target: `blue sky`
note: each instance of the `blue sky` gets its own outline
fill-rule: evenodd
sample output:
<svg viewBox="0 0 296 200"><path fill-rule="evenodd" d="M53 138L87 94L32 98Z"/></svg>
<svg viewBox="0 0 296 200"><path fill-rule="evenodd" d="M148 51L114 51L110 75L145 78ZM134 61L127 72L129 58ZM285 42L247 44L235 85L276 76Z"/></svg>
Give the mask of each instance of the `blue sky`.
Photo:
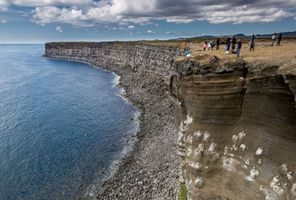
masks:
<svg viewBox="0 0 296 200"><path fill-rule="evenodd" d="M93 41L126 40L155 39L164 39L205 35L222 35L238 33L252 34L255 33L268 33L290 31L296 31L296 0L230 0L226 1L216 0L108 0L24 0L0 0L0 43L42 43L52 41Z"/></svg>

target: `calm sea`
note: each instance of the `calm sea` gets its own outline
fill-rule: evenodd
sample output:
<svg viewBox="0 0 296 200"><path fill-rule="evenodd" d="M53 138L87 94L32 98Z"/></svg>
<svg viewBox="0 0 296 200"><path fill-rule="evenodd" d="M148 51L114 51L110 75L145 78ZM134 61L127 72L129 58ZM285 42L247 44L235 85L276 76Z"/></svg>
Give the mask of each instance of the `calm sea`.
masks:
<svg viewBox="0 0 296 200"><path fill-rule="evenodd" d="M86 188L107 172L108 168L123 150L127 139L134 131L137 125L135 118L136 110L120 96L121 90L114 85L115 75L106 71L83 64L73 62L52 60L42 57L44 50L44 45L0 45L0 199L6 200L25 199L31 200L38 199L78 199L84 195Z"/></svg>

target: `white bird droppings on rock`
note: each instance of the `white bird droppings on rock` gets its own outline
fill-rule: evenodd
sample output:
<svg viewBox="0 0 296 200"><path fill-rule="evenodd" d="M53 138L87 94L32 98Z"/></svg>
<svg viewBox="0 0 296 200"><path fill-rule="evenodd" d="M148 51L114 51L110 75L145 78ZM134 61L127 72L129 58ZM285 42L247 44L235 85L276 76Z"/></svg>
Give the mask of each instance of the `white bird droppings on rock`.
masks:
<svg viewBox="0 0 296 200"><path fill-rule="evenodd" d="M255 168L257 167L253 167L250 171L250 175L246 177L246 181L247 180L251 182L255 181L255 178L259 175L259 171Z"/></svg>
<svg viewBox="0 0 296 200"><path fill-rule="evenodd" d="M291 194L294 196L296 196L296 184L295 182L292 186L291 190Z"/></svg>
<svg viewBox="0 0 296 200"><path fill-rule="evenodd" d="M256 151L255 155L256 154L258 156L262 155L263 151L263 148L259 147Z"/></svg>
<svg viewBox="0 0 296 200"><path fill-rule="evenodd" d="M287 175L288 180L292 181L293 179L292 172L288 172Z"/></svg>
<svg viewBox="0 0 296 200"><path fill-rule="evenodd" d="M208 153L211 154L213 154L215 152L216 144L213 142L212 142L209 147L208 149Z"/></svg>
<svg viewBox="0 0 296 200"><path fill-rule="evenodd" d="M194 182L195 186L199 188L202 188L204 185L204 179L201 177L197 177Z"/></svg>
<svg viewBox="0 0 296 200"><path fill-rule="evenodd" d="M190 147L191 148L187 148L187 155L186 153L187 157L190 157L192 153L192 148Z"/></svg>
<svg viewBox="0 0 296 200"><path fill-rule="evenodd" d="M240 148L243 152L244 150L245 152L246 146L245 144L241 144L240 147Z"/></svg>
<svg viewBox="0 0 296 200"><path fill-rule="evenodd" d="M192 116L188 115L187 114L187 119L183 122L186 123L188 125L192 124L193 123L193 119Z"/></svg>
<svg viewBox="0 0 296 200"><path fill-rule="evenodd" d="M280 170L283 174L287 174L288 170L287 164L282 164L280 168Z"/></svg>
<svg viewBox="0 0 296 200"><path fill-rule="evenodd" d="M240 162L235 159L230 157L223 157L222 160L223 165L224 169L228 170L229 171L234 171L232 172L236 171L236 167L239 163Z"/></svg>
<svg viewBox="0 0 296 200"><path fill-rule="evenodd" d="M238 136L237 135L233 135L232 137L232 141L235 142L238 140Z"/></svg>
<svg viewBox="0 0 296 200"><path fill-rule="evenodd" d="M207 132L205 132L203 136L203 141L208 141L208 140L210 136L211 135Z"/></svg>
<svg viewBox="0 0 296 200"><path fill-rule="evenodd" d="M275 176L270 183L270 187L271 187L273 191L279 195L283 194L284 192L283 188L281 186L281 182L280 184L279 180L277 176Z"/></svg>
<svg viewBox="0 0 296 200"><path fill-rule="evenodd" d="M196 170L197 170L201 169L202 165L198 162L195 162L189 161L188 164L190 167Z"/></svg>
<svg viewBox="0 0 296 200"><path fill-rule="evenodd" d="M243 131L238 134L238 139L241 141L246 135L247 134Z"/></svg>
<svg viewBox="0 0 296 200"><path fill-rule="evenodd" d="M201 131L197 131L195 133L194 131L194 136L198 141L202 136L202 132Z"/></svg>

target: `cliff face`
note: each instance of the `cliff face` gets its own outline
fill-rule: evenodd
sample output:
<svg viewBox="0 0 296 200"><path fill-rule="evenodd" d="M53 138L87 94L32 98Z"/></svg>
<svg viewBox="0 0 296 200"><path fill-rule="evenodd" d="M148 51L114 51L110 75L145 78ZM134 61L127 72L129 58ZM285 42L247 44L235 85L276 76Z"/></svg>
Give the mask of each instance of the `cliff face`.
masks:
<svg viewBox="0 0 296 200"><path fill-rule="evenodd" d="M105 69L124 68L131 70L131 72L141 71L145 71L148 73L156 74L164 76L170 76L175 74L174 60L178 52L177 48L170 47L154 46L138 43L126 42L108 42L104 43L47 43L45 46L45 56L58 59L64 59L84 62L105 68Z"/></svg>
<svg viewBox="0 0 296 200"><path fill-rule="evenodd" d="M177 169L169 167L176 164L175 151L173 147L176 133L168 124L176 119L179 130L178 146L180 155L182 159L182 173L180 181L185 183L187 190L187 198L199 200L220 200L224 199L237 200L296 200L296 114L295 109L296 77L293 68L281 68L277 66L260 66L242 61L220 63L219 59L213 57L204 65L195 60L175 62L178 50L174 48L144 45L139 43L48 43L46 47L45 55L52 58L73 60L90 63L116 72L123 77L123 86L130 86L133 90L127 92L130 98L140 109L149 111L142 119L147 126L141 137L145 137L139 147L143 153L136 154L131 162L132 170L126 169L116 178L106 191L104 196L99 196L98 199L128 199L132 198L141 199L173 199L175 195L174 188L169 185L175 183ZM143 174L147 174L143 189L133 190L135 186L130 187L125 182L136 175L143 178ZM180 101L180 107L171 106L164 88L165 83L169 88L172 95ZM164 127L158 132L159 127L155 124L161 123ZM147 145L156 147L150 151ZM162 189L150 191L150 187ZM155 121L144 121L150 117ZM171 187L170 191L165 190L167 186ZM128 192L124 193L121 188L125 188ZM154 143L151 138L157 138ZM166 137L172 140L166 142ZM144 192L147 196L141 196ZM145 140L146 135L149 139Z"/></svg>
<svg viewBox="0 0 296 200"><path fill-rule="evenodd" d="M254 66L241 62L219 64L215 62L207 65L201 65L196 62L178 63L180 76L174 78L175 94L183 105L179 117L179 146L180 154L183 158L182 165L183 178L188 191L188 199L220 199L243 200L259 199L274 200L278 199L287 200L296 200L296 167L296 129L295 90L295 75L279 73L279 66Z"/></svg>

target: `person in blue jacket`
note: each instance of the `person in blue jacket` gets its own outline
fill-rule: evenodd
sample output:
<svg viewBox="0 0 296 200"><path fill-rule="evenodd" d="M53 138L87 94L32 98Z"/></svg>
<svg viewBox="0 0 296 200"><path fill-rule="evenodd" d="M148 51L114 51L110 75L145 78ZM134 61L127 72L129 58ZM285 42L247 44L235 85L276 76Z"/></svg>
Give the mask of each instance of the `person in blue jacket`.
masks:
<svg viewBox="0 0 296 200"><path fill-rule="evenodd" d="M242 42L239 38L237 45L238 43L237 50L237 57L239 58L240 57L240 53L242 46Z"/></svg>

